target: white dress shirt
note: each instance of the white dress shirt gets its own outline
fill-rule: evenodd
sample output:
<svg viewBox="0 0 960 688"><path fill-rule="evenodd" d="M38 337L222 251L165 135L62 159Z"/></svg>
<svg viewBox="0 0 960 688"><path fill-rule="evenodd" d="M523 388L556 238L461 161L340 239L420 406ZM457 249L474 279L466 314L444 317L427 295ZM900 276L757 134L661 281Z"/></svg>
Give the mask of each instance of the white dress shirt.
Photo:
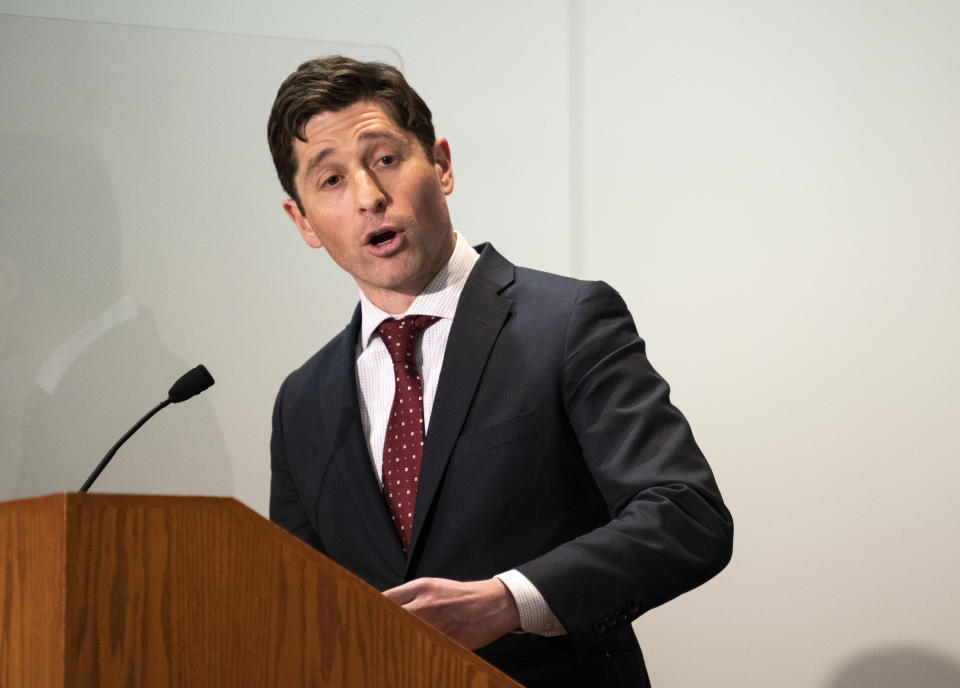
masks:
<svg viewBox="0 0 960 688"><path fill-rule="evenodd" d="M362 424L375 474L382 483L382 455L387 423L394 396L394 377L392 360L386 347L375 332L382 320L413 315L435 316L440 319L424 331L418 344L416 355L423 383L424 421L425 432L429 431L430 418L447 342L457 305L465 283L479 256L463 237L456 233L454 250L449 261L416 298L404 314L389 314L376 307L360 292L361 326L357 349L356 367ZM523 631L548 636L565 634L565 630L535 586L520 571L512 570L497 576L510 591L518 607Z"/></svg>

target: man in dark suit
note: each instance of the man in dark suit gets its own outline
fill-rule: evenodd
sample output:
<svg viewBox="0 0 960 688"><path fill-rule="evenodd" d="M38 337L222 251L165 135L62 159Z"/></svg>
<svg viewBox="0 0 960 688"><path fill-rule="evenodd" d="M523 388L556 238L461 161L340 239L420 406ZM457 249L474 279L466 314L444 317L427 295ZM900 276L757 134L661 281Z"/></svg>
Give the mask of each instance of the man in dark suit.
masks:
<svg viewBox="0 0 960 688"><path fill-rule="evenodd" d="M516 267L487 244L474 249L453 231L444 197L454 189L449 144L435 137L428 108L394 68L336 57L306 62L281 85L267 128L271 151L288 198L283 206L309 246L323 248L360 285L360 303L349 326L285 380L277 399L272 442L271 518L522 682L531 686L648 686L643 660L630 624L637 616L714 576L730 559L733 523L684 417L669 402L667 384L652 370L625 304L611 287Z"/></svg>

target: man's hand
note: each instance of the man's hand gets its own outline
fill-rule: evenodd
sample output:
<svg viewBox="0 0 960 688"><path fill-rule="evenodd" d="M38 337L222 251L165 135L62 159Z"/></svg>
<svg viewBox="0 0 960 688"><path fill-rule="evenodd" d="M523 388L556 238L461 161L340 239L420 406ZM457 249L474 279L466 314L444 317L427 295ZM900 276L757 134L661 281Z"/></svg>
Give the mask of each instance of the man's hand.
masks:
<svg viewBox="0 0 960 688"><path fill-rule="evenodd" d="M500 580L496 578L480 581L462 582L439 578L419 578L382 593L389 599L395 602L471 650L485 646L511 631L519 628L520 620L518 609L512 595Z"/></svg>

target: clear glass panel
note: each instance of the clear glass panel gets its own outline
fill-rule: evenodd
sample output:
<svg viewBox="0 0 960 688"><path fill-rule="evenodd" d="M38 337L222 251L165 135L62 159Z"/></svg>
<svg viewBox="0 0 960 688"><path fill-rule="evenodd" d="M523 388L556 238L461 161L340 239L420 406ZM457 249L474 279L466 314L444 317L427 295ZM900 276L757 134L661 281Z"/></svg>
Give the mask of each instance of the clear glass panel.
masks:
<svg viewBox="0 0 960 688"><path fill-rule="evenodd" d="M339 327L356 295L355 289L331 270L320 284L278 206L282 196L264 139L267 115L279 82L304 59L334 52L398 63L396 52L382 48L0 15L0 454L0 500L77 489L102 456L127 428L163 398L177 376L200 361L206 363L219 383L204 396L162 411L125 446L94 488L99 491L234 494L261 508L267 482L270 402L279 380L319 344L316 329L286 349L280 302L292 313L312 309L303 322L323 322L327 301ZM318 304L299 295L319 290L344 295Z"/></svg>

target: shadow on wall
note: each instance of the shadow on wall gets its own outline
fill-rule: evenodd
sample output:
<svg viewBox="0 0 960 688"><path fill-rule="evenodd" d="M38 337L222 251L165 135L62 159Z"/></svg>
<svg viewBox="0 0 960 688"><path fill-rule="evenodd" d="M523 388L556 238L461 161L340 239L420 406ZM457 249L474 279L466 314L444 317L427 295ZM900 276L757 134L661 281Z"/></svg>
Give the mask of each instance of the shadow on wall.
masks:
<svg viewBox="0 0 960 688"><path fill-rule="evenodd" d="M107 169L93 150L65 139L4 133L0 137L0 209L0 390L0 500L77 489L105 452L142 414L166 397L167 389L190 365L165 348L149 310L139 306L122 290L122 231ZM95 486L96 491L230 495L234 489L232 471L223 438L206 398L170 408L132 438Z"/></svg>
<svg viewBox="0 0 960 688"><path fill-rule="evenodd" d="M825 688L960 688L960 665L954 659L932 650L915 647L895 647L871 651L848 661L827 684Z"/></svg>

